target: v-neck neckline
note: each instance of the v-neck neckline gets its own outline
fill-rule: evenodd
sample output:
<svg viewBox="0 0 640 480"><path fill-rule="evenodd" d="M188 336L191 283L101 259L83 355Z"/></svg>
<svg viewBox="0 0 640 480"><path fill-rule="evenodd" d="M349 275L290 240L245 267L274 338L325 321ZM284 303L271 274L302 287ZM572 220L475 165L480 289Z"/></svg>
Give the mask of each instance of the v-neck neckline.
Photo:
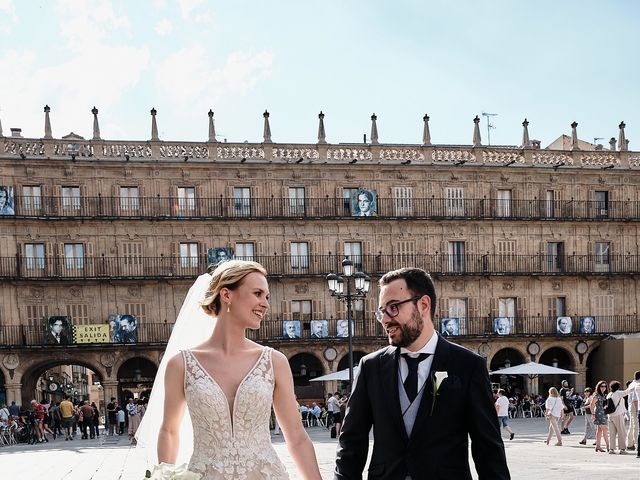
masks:
<svg viewBox="0 0 640 480"><path fill-rule="evenodd" d="M242 386L247 379L257 368L267 348L263 347L257 359L253 365L244 376L234 393L233 401L233 405L231 405L227 396L224 390L216 380L203 365L192 350L189 350L189 352L199 367L212 382L220 391L224 397L230 422L232 434L233 436L234 427L234 423L233 419L235 415L236 408L235 408L238 395Z"/></svg>

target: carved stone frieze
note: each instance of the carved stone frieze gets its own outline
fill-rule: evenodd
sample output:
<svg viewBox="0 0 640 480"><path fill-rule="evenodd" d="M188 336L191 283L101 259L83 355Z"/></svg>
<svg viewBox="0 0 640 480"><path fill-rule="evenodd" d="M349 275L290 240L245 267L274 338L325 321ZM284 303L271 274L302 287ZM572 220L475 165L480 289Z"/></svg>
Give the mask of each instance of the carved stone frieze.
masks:
<svg viewBox="0 0 640 480"><path fill-rule="evenodd" d="M82 297L83 293L82 288L80 287L74 286L69 288L69 294L73 297Z"/></svg>
<svg viewBox="0 0 640 480"><path fill-rule="evenodd" d="M327 150L327 160L372 160L372 154L369 150L361 148L336 148Z"/></svg>
<svg viewBox="0 0 640 480"><path fill-rule="evenodd" d="M30 296L35 299L39 299L44 298L44 288L42 287L31 287L29 291L30 292Z"/></svg>
<svg viewBox="0 0 640 480"><path fill-rule="evenodd" d="M432 160L435 162L454 162L458 161L471 162L475 162L476 158L474 154L469 150L465 150L461 149L449 150L437 149L432 152Z"/></svg>
<svg viewBox="0 0 640 480"><path fill-rule="evenodd" d="M384 160L393 160L404 161L408 160L417 161L424 161L425 157L419 148L394 148L390 149L382 149L380 152L380 158Z"/></svg>
<svg viewBox="0 0 640 480"><path fill-rule="evenodd" d="M120 157L124 158L128 156L132 158L138 157L143 158L150 158L152 155L152 151L150 146L145 144L114 144L110 143L102 146L102 157Z"/></svg>
<svg viewBox="0 0 640 480"><path fill-rule="evenodd" d="M164 144L159 148L160 158L182 158L186 157L200 159L205 158L209 158L209 150L207 146L193 145L183 145L179 144L169 145Z"/></svg>
<svg viewBox="0 0 640 480"><path fill-rule="evenodd" d="M217 147L217 157L220 159L249 159L247 158L256 159L265 159L264 148L259 148L246 146L226 146L224 147Z"/></svg>
<svg viewBox="0 0 640 480"><path fill-rule="evenodd" d="M319 159L319 154L316 149L306 148L292 148L282 147L280 148L273 148L272 153L272 159L276 160L297 161L301 159L314 160Z"/></svg>
<svg viewBox="0 0 640 480"><path fill-rule="evenodd" d="M562 153L556 152L537 152L532 155L533 164L552 165L573 165L573 158L570 156Z"/></svg>
<svg viewBox="0 0 640 480"><path fill-rule="evenodd" d="M619 166L620 164L619 156L612 153L607 153L605 152L601 153L591 152L582 154L580 158L583 165L586 166L607 166L612 165Z"/></svg>
<svg viewBox="0 0 640 480"><path fill-rule="evenodd" d="M294 288L296 293L299 294L304 294L308 293L309 288L308 285L304 284L296 284Z"/></svg>
<svg viewBox="0 0 640 480"><path fill-rule="evenodd" d="M494 150L486 150L482 152L483 159L483 163L488 164L500 164L500 165L508 163L519 163L523 164L525 161L524 157L519 153L514 151Z"/></svg>
<svg viewBox="0 0 640 480"><path fill-rule="evenodd" d="M27 142L5 141L4 144L4 149L5 153L11 154L18 155L22 154L32 156L39 156L44 155L44 144L39 142Z"/></svg>

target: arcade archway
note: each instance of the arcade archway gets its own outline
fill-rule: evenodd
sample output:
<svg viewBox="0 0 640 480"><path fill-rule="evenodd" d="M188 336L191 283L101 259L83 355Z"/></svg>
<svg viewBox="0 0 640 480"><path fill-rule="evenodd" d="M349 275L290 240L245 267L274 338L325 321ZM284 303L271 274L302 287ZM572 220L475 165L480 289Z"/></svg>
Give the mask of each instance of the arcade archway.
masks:
<svg viewBox="0 0 640 480"><path fill-rule="evenodd" d="M26 371L21 380L22 386L22 405L28 405L33 398L42 403L60 402L67 394L74 403L83 400L95 403L100 409L104 403L104 395L102 386L103 376L97 367L87 362L75 360L52 360L39 363L33 366Z"/></svg>
<svg viewBox="0 0 640 480"><path fill-rule="evenodd" d="M149 398L157 370L156 365L148 359L141 357L134 357L124 362L117 371L118 387L118 400L121 405L126 404L129 398Z"/></svg>
<svg viewBox="0 0 640 480"><path fill-rule="evenodd" d="M5 379L3 374L4 373L0 371L0 405L5 404L7 404L5 381Z"/></svg>
<svg viewBox="0 0 640 480"><path fill-rule="evenodd" d="M348 368L349 358L348 354L345 354L340 360L338 364L338 371L343 370ZM358 365L362 357L366 356L367 354L366 352L358 351L353 351L353 359L354 367Z"/></svg>
<svg viewBox="0 0 640 480"><path fill-rule="evenodd" d="M322 363L315 355L308 353L299 353L289 359L289 363L292 371L296 396L300 399L322 399L324 392L322 382L310 382L310 380L324 374Z"/></svg>
<svg viewBox="0 0 640 480"><path fill-rule="evenodd" d="M490 375L490 377L494 391L498 387L503 388L508 396L522 393L527 391L527 386L526 379L520 375L498 375ZM490 371L496 371L505 368L511 367L525 363L524 355L518 350L510 348L505 348L498 351L491 360L490 365Z"/></svg>
<svg viewBox="0 0 640 480"><path fill-rule="evenodd" d="M572 371L575 371L575 366L574 359L570 352L564 348L560 347L552 347L544 351L540 356L540 363L547 365ZM538 377L539 392L544 396L546 396L549 388L553 386L560 390L562 380L567 379L571 387L575 385L575 375L568 376L564 375L546 375Z"/></svg>

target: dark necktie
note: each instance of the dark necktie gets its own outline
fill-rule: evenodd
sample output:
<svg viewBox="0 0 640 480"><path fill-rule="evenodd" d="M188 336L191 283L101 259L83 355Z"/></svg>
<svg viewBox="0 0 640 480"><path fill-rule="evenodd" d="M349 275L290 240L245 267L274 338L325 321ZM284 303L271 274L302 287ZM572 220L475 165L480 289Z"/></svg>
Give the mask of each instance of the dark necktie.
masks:
<svg viewBox="0 0 640 480"><path fill-rule="evenodd" d="M418 367L419 363L430 356L430 353L420 353L417 357L413 358L406 353L401 354L406 360L408 368L408 374L403 384L405 391L410 402L414 401L418 392Z"/></svg>

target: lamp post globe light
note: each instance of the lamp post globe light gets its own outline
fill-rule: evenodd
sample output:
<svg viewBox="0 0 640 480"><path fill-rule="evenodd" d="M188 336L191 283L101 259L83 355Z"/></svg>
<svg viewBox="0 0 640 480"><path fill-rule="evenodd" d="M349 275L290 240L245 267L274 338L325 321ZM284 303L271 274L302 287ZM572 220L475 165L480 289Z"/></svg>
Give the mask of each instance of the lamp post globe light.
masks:
<svg viewBox="0 0 640 480"><path fill-rule="evenodd" d="M362 272L354 272L354 264L347 256L342 262L342 277L331 272L326 278L331 296L346 303L347 309L348 362L349 376L349 392L351 392L353 384L353 337L352 314L353 299L364 299L369 291L370 285L370 277ZM351 280L353 277L353 289Z"/></svg>

